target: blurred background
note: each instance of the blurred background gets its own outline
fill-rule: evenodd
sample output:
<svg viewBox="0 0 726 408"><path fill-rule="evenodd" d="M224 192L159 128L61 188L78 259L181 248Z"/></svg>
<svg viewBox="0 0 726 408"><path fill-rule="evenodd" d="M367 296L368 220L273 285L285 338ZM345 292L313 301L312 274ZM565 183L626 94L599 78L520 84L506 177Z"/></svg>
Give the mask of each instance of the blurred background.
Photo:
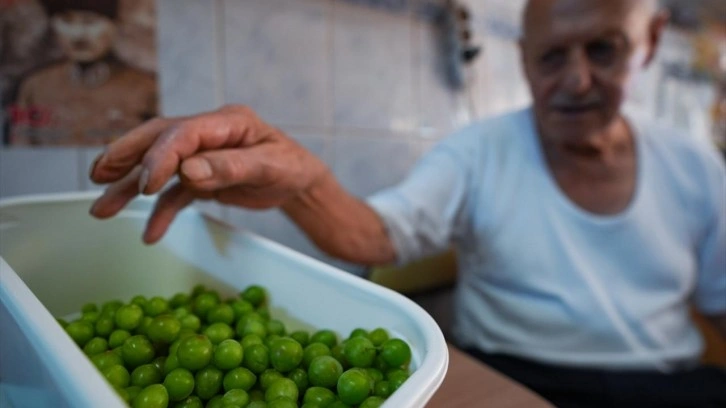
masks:
<svg viewBox="0 0 726 408"><path fill-rule="evenodd" d="M119 59L156 77L159 111L164 115L183 115L214 109L225 103L247 103L265 119L281 128L325 160L344 185L361 197L401 180L418 157L441 138L470 121L528 105L530 97L520 67L517 46L522 0L473 0L452 2L423 0L119 0L119 7L130 7L138 13L116 13L119 35L113 49ZM688 136L726 148L726 6L723 0L665 0L673 17L654 65L638 79L628 107L665 123L686 129ZM100 189L88 180L87 171L100 146L12 145L7 134L11 118L7 109L3 117L3 145L0 149L0 196ZM38 49L39 42L47 40L48 24L30 27L17 24L17 18L30 12L42 13L35 0L0 0L0 71L4 105L17 95L17 84L43 64L50 64L62 57L52 42ZM301 233L277 211L255 212L200 203L201 209L238 227L247 228L310 255L332 262L309 244Z"/></svg>

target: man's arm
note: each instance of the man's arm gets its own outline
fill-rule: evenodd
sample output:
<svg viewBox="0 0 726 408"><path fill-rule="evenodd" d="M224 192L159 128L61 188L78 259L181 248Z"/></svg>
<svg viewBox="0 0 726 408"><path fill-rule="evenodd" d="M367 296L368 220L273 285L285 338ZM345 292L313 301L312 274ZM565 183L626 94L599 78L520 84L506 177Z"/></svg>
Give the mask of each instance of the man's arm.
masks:
<svg viewBox="0 0 726 408"><path fill-rule="evenodd" d="M368 265L389 263L397 257L383 222L373 209L344 190L324 163L280 131L262 121L250 109L240 106L228 106L217 111L184 118L154 119L133 130L107 147L92 165L90 176L95 182L111 184L89 211L97 218L107 218L115 215L140 193L151 194L159 192L175 174L180 176L180 182L161 193L148 222L143 238L146 243L155 243L163 236L178 212L197 199L214 199L222 203L253 209L280 208L325 252L347 261Z"/></svg>
<svg viewBox="0 0 726 408"><path fill-rule="evenodd" d="M367 204L345 191L331 173L327 172L320 182L287 202L282 207L283 211L304 231L319 248L332 256L354 263L369 265L379 265L395 262L396 255L392 242L386 231L384 223L375 211Z"/></svg>

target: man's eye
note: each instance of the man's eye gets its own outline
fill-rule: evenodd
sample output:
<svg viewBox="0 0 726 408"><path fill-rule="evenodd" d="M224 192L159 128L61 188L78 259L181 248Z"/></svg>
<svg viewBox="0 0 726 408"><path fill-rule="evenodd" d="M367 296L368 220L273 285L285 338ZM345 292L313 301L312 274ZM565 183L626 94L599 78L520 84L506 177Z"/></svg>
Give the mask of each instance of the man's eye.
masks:
<svg viewBox="0 0 726 408"><path fill-rule="evenodd" d="M616 45L610 41L595 41L587 45L586 50L589 59L593 62L603 65L609 64L613 62L615 58L617 49Z"/></svg>
<svg viewBox="0 0 726 408"><path fill-rule="evenodd" d="M548 70L555 69L563 65L566 59L566 54L564 50L560 49L554 49L547 52L540 57L540 62L543 67Z"/></svg>

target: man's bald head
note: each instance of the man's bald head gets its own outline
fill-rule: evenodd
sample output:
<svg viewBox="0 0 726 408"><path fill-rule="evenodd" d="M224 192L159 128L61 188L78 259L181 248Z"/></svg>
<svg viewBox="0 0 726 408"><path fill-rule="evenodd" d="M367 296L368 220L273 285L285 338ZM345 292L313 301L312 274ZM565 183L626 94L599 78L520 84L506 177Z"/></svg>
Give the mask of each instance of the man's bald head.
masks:
<svg viewBox="0 0 726 408"><path fill-rule="evenodd" d="M531 27L537 25L542 18L554 15L576 15L585 12L594 8L601 10L607 9L618 10L622 13L630 15L645 18L647 21L655 16L659 8L659 0L527 0L522 17L523 35L526 37Z"/></svg>

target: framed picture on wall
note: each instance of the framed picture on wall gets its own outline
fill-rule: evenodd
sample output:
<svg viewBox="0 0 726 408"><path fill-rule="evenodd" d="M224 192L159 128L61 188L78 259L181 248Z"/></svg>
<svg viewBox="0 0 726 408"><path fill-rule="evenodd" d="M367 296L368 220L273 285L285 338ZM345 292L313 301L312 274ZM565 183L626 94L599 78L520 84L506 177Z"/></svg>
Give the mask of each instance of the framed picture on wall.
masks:
<svg viewBox="0 0 726 408"><path fill-rule="evenodd" d="M156 21L154 0L0 0L0 84L3 112L2 119L3 143L12 146L90 146L107 144L125 132L157 114L158 98L156 74L157 66L155 39Z"/></svg>

